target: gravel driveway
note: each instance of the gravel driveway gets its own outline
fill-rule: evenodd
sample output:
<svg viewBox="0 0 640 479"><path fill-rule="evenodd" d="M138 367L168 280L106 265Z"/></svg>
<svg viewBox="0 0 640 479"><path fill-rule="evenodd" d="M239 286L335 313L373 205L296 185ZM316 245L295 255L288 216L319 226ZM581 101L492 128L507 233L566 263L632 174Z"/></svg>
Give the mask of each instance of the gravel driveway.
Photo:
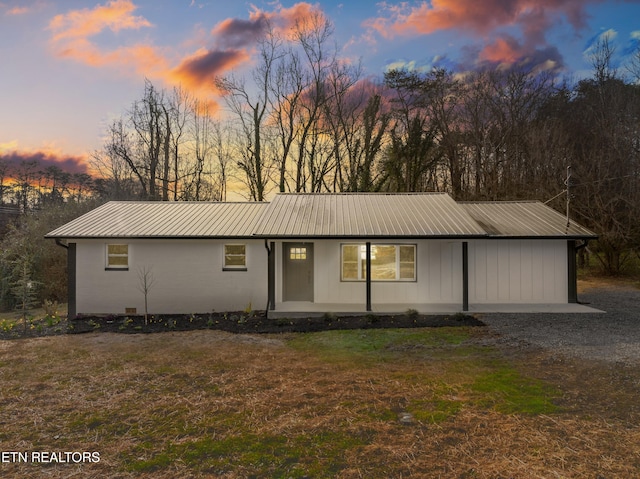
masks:
<svg viewBox="0 0 640 479"><path fill-rule="evenodd" d="M561 354L630 365L640 364L640 290L627 287L608 287L587 290L579 295L579 301L607 313L567 314L534 313L530 314L484 314L479 317L489 328L501 336L500 341L514 345L525 343L552 350Z"/></svg>

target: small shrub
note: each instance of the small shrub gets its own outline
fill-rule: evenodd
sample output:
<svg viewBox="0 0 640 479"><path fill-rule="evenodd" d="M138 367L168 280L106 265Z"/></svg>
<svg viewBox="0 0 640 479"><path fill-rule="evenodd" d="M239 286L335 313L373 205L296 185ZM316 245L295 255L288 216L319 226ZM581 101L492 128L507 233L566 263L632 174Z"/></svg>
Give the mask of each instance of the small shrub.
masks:
<svg viewBox="0 0 640 479"><path fill-rule="evenodd" d="M418 318L419 314L417 310L410 308L406 310L405 314L410 318L414 320Z"/></svg>
<svg viewBox="0 0 640 479"><path fill-rule="evenodd" d="M458 312L453 315L448 317L449 320L454 321L460 322L465 321L471 317L467 314L460 312Z"/></svg>
<svg viewBox="0 0 640 479"><path fill-rule="evenodd" d="M59 316L52 316L48 315L44 318L45 324L46 322L47 327L52 327L60 323L61 319Z"/></svg>
<svg viewBox="0 0 640 479"><path fill-rule="evenodd" d="M16 324L15 321L10 320L6 319L2 319L1 321L0 319L0 329L4 332L9 332L14 328Z"/></svg>
<svg viewBox="0 0 640 479"><path fill-rule="evenodd" d="M325 312L323 315L323 320L328 323L335 321L337 318L336 314L331 312Z"/></svg>
<svg viewBox="0 0 640 479"><path fill-rule="evenodd" d="M45 300L43 301L42 307L44 311L47 318L56 318L58 315L58 309L59 305L57 301Z"/></svg>

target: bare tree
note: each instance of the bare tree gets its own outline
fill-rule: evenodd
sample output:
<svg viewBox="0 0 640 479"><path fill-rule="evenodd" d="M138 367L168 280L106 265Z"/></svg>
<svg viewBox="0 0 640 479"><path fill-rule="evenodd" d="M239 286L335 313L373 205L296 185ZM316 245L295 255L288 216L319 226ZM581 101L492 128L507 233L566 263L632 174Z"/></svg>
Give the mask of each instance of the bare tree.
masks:
<svg viewBox="0 0 640 479"><path fill-rule="evenodd" d="M230 125L226 123L215 122L212 124L213 132L213 137L212 152L216 161L217 169L217 180L219 195L215 199L221 201L226 201L227 197L227 185L230 172L230 167L233 156L231 144L231 136ZM211 180L215 183L217 181Z"/></svg>
<svg viewBox="0 0 640 479"><path fill-rule="evenodd" d="M613 57L615 53L615 46L610 43L609 36L605 34L601 37L592 48L589 55L594 74L594 78L596 82L601 84L609 80L617 77L617 70L613 65Z"/></svg>
<svg viewBox="0 0 640 479"><path fill-rule="evenodd" d="M20 205L22 212L28 212L37 202L37 193L36 188L32 185L37 184L37 180L39 175L39 170L37 161L33 160L26 161L24 159L14 171L15 181L14 193L18 204Z"/></svg>
<svg viewBox="0 0 640 479"><path fill-rule="evenodd" d="M138 290L143 294L144 298L144 312L145 324L148 324L148 297L151 290L156 283L155 277L153 273L152 268L145 265L138 268Z"/></svg>
<svg viewBox="0 0 640 479"><path fill-rule="evenodd" d="M169 139L171 132L163 92L158 91L149 80L145 80L145 88L142 100L136 101L129 113L129 117L134 134L133 140L138 150L138 164L137 169L144 171L146 185L145 189L149 199L153 200L160 199L156 183L161 165L161 154L164 153L164 168L168 170ZM167 196L167 178L163 178L163 197Z"/></svg>
<svg viewBox="0 0 640 479"><path fill-rule="evenodd" d="M4 200L6 192L10 190L10 186L4 183L9 175L9 165L7 161L1 158L0 159L0 205L4 204Z"/></svg>
<svg viewBox="0 0 640 479"><path fill-rule="evenodd" d="M244 78L239 78L232 74L226 77L218 77L215 81L216 87L223 93L227 104L239 123L240 128L239 143L241 158L238 162L238 167L244 175L244 180L249 188L251 199L258 201L264 201L269 177L269 171L272 161L264 147L266 146L266 123L268 116L268 108L271 103L272 84L276 63L283 53L280 47L281 41L270 26L267 33L259 43L259 63L252 72L253 87L248 87Z"/></svg>

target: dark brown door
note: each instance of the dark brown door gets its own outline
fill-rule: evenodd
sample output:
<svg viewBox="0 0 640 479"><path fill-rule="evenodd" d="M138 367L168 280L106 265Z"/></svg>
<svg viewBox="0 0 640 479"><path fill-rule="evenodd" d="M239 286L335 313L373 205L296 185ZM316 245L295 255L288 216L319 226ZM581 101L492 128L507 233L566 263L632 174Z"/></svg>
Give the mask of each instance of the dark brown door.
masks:
<svg viewBox="0 0 640 479"><path fill-rule="evenodd" d="M314 301L314 292L313 288L314 284L313 255L313 243L283 243L283 301Z"/></svg>

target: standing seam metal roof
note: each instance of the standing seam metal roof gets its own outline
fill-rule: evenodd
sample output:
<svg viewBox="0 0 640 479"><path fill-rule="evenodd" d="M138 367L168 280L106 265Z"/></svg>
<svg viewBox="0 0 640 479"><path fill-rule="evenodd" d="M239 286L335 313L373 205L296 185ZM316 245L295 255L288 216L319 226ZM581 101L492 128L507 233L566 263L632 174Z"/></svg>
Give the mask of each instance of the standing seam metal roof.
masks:
<svg viewBox="0 0 640 479"><path fill-rule="evenodd" d="M513 238L596 238L596 234L573 222L567 228L565 216L539 202L456 202L446 193L348 193L326 194L278 194L271 203L171 202L109 202L47 234L49 238L325 238L476 237Z"/></svg>
<svg viewBox="0 0 640 479"><path fill-rule="evenodd" d="M467 211L476 222L481 226L493 237L551 237L584 238L597 238L596 234L571 220L567 228L567 217L538 201L506 201L502 202L460 202L459 205Z"/></svg>
<svg viewBox="0 0 640 479"><path fill-rule="evenodd" d="M174 202L121 202L113 201L99 207L49 233L45 237L58 238L95 238L102 237L115 238L119 237L150 238L156 237L171 238L210 237L250 237L261 214L267 207L268 203Z"/></svg>
<svg viewBox="0 0 640 479"><path fill-rule="evenodd" d="M435 237L486 236L486 232L446 193L344 193L336 194L324 193L322 194L279 194L272 201L256 227L255 235L259 237L279 237L302 238L331 237Z"/></svg>

